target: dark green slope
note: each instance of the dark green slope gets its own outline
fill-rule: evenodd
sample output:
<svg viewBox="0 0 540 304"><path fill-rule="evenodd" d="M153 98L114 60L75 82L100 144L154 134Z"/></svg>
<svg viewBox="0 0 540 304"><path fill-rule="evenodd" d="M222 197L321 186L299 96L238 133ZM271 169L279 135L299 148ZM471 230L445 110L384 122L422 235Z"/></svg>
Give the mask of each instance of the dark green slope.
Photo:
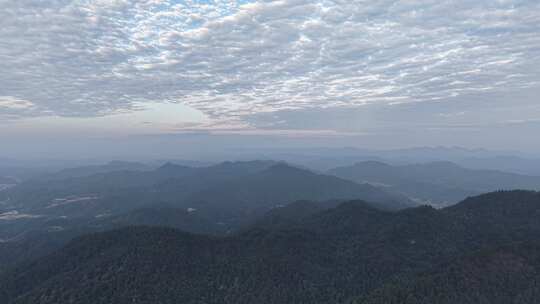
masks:
<svg viewBox="0 0 540 304"><path fill-rule="evenodd" d="M79 238L54 254L31 263L23 264L0 278L0 303L191 303L351 303L439 303L482 303L487 300L530 303L537 293L536 285L538 258L536 246L525 246L540 238L539 194L535 192L514 191L494 193L469 199L451 208L437 210L430 207L420 207L394 212L380 210L360 201L343 203L334 208L314 211L309 203L299 203L283 216L275 218L271 225L257 225L237 235L221 238L186 234L169 229L141 227L123 229ZM509 240L526 245L508 246ZM276 224L281 218L287 222L283 225ZM463 286L475 287L463 292ZM408 297L411 292L417 299Z"/></svg>
<svg viewBox="0 0 540 304"><path fill-rule="evenodd" d="M217 238L189 235L162 228L131 228L80 238L53 255L28 265L24 265L5 275L1 285L5 296L4 301L20 298L17 303L55 303L70 298L79 303L108 303L112 299L117 303L127 303L136 297L141 303L243 303L316 303L341 302L353 295L361 293L381 285L400 263L395 253L388 253L389 260L380 259L378 253L365 250L362 244L366 239L358 235L342 236L331 232L323 234L306 226L271 231L257 227L233 237ZM365 211L383 216L390 213L374 209L366 204L358 202L342 205L332 213L330 217L361 216ZM110 288L116 289L112 296ZM364 280L364 284L358 284L359 280Z"/></svg>
<svg viewBox="0 0 540 304"><path fill-rule="evenodd" d="M122 227L139 225L161 227L169 227L198 234L221 235L227 233L227 228L200 216L195 212L164 206L155 206L151 208L139 209L123 214L105 216L97 218L51 219L35 219L18 223L19 227L12 227L14 236L0 243L0 273L19 263L37 258L48 254L60 248L75 237L90 233L117 229ZM2 226L6 231L9 223Z"/></svg>
<svg viewBox="0 0 540 304"><path fill-rule="evenodd" d="M503 304L511 303L518 304L533 304L538 303L540 295L540 245L536 240L531 243L523 243L482 251L442 265L431 271L421 274L410 280L403 280L398 283L390 283L363 299L357 300L356 303L369 304Z"/></svg>
<svg viewBox="0 0 540 304"><path fill-rule="evenodd" d="M79 303L316 303L342 297L339 293L328 293L329 286L323 286L333 271L339 271L335 262L323 258L331 248L318 247L323 243L315 236L304 232L260 236L245 236L234 239L213 239L206 237L189 235L161 228L127 228L122 230L80 238L72 242L62 250L44 259L10 273L1 283L3 303L61 303L65 301ZM319 252L316 256L305 252Z"/></svg>

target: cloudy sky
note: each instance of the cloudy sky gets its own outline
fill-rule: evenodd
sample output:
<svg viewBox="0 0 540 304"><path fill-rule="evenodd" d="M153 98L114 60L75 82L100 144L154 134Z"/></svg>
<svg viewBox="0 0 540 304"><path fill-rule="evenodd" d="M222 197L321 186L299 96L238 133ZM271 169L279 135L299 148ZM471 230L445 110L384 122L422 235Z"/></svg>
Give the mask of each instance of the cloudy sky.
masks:
<svg viewBox="0 0 540 304"><path fill-rule="evenodd" d="M162 0L0 0L0 140L11 146L27 147L38 138L84 138L205 134L210 142L218 136L291 138L315 144L386 147L422 145L457 145L500 149L508 147L539 152L540 113L540 0L379 0L375 1L307 0L260 1Z"/></svg>

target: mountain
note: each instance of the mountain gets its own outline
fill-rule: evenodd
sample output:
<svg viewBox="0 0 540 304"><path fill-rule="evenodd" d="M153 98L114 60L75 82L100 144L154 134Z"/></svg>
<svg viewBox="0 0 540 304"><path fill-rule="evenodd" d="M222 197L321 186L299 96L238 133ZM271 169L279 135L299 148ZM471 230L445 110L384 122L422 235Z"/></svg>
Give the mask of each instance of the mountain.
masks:
<svg viewBox="0 0 540 304"><path fill-rule="evenodd" d="M200 234L217 235L225 233L224 228L216 223L198 215L196 210L188 209L189 210L167 207L165 206L161 207L156 207L138 209L125 214L101 218L91 222L88 226L99 227L103 230L131 226L142 226L169 227L178 229L186 232L190 232Z"/></svg>
<svg viewBox="0 0 540 304"><path fill-rule="evenodd" d="M456 203L470 196L477 195L482 193L504 189L520 189L535 190L540 189L540 177L522 175L490 170L475 170L463 168L453 163L447 162L435 162L422 164L400 165L390 165L385 163L373 161L365 161L351 166L332 169L328 173L339 177L359 182L366 182L376 185L387 187L389 190L402 193L420 202L432 204L436 206L443 206Z"/></svg>
<svg viewBox="0 0 540 304"><path fill-rule="evenodd" d="M408 282L390 283L365 298L358 300L354 303L369 304L426 304L431 303L452 304L456 303L465 304L473 304L484 303L488 304L525 303L537 303L540 295L540 288L538 284L540 277L540 244L534 240L533 242L521 243L480 251L435 268Z"/></svg>
<svg viewBox="0 0 540 304"><path fill-rule="evenodd" d="M532 157L523 157L511 155L496 155L498 156L484 157L471 157L455 160L455 162L464 167L474 169L489 169L515 173L519 174L536 176L540 176L540 159Z"/></svg>
<svg viewBox="0 0 540 304"><path fill-rule="evenodd" d="M389 193L369 185L362 185L335 177L318 174L285 164L268 161L227 162L209 167L193 168L169 163L150 171L116 171L60 180L52 179L27 181L0 194L0 231L0 270L24 259L39 257L58 248L74 237L87 233L133 225L167 226L198 234L229 234L250 224L270 210L297 200L309 200L316 201L360 199L366 200L378 208L396 210L414 205L406 197Z"/></svg>
<svg viewBox="0 0 540 304"><path fill-rule="evenodd" d="M268 230L278 230L293 227L299 223L299 221L303 220L320 212L327 209L334 208L343 202L339 200L321 202L317 202L305 200L299 200L284 206L277 207L271 210L264 215L256 219L250 226Z"/></svg>
<svg viewBox="0 0 540 304"><path fill-rule="evenodd" d="M325 201L333 199L343 200L360 199L370 202L382 209L396 210L414 206L414 203L403 196L390 193L366 184L359 184L331 176L319 174L285 164L277 164L262 171L212 186L189 196L185 201L192 202L191 207L208 214L215 214L214 217L219 217L221 222L235 218L240 222L259 216L275 207L299 200Z"/></svg>
<svg viewBox="0 0 540 304"><path fill-rule="evenodd" d="M470 149L459 147L449 147L439 146L437 147L417 147L389 150L365 149L352 147L332 148L289 148L265 149L264 152L250 149L237 151L245 158L260 158L261 154L266 157L283 160L292 163L298 164L314 170L326 171L336 167L349 166L357 162L370 161L378 161L398 165L446 161L454 162L466 168L477 169L498 170L515 173L540 176L540 160L535 156L512 151L493 151L482 149Z"/></svg>
<svg viewBox="0 0 540 304"><path fill-rule="evenodd" d="M138 209L124 214L114 215L103 214L93 218L56 218L52 219L46 218L22 219L18 221L8 221L1 225L3 236L0 240L0 274L11 266L22 262L32 260L51 253L60 248L72 239L85 234L105 231L130 226L169 227L192 233L214 235L224 235L228 230L227 228L200 216L192 210L179 209L166 206L154 206L150 208Z"/></svg>
<svg viewBox="0 0 540 304"><path fill-rule="evenodd" d="M68 301L79 303L348 303L460 303L537 303L538 248L534 241L540 237L540 193L523 191L501 191L467 199L455 206L439 210L426 206L397 211L383 211L361 201L344 202L335 207L314 211L314 204L298 203L285 213L287 224L268 227L256 225L238 234L225 237L214 237L189 234L166 228L132 227L77 238L55 253L32 262L24 263L0 277L0 303L56 303Z"/></svg>
<svg viewBox="0 0 540 304"><path fill-rule="evenodd" d="M7 208L23 213L50 216L92 216L108 213L117 214L157 204L166 204L178 208L209 209L210 205L235 212L240 208L268 209L280 204L285 204L296 200L361 199L380 203L383 208L401 208L413 205L406 197L388 193L370 185L361 185L335 177L318 174L284 164L267 161L254 161L252 162L228 162L208 167L194 168L171 164L166 164L152 171L118 171L96 174L89 176L59 180L35 180L24 182L11 189L0 193L0 201L4 201Z"/></svg>

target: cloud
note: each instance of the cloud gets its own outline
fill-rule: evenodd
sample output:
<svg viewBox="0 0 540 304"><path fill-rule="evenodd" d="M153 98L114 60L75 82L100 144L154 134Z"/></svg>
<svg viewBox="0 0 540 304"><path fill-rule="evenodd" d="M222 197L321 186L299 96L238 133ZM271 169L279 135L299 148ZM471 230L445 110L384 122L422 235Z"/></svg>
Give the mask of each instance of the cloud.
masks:
<svg viewBox="0 0 540 304"><path fill-rule="evenodd" d="M11 96L0 96L0 119L7 120L13 120L21 117L25 112L29 112L35 107L34 103Z"/></svg>
<svg viewBox="0 0 540 304"><path fill-rule="evenodd" d="M434 102L480 94L540 87L540 2L532 0L379 1L303 0L262 1L252 2L226 0L218 1L179 1L29 0L0 0L0 96L10 96L0 107L0 113L21 117L51 115L89 117L136 110L139 103L178 102L201 111L213 120L232 125L246 125L249 116L284 111L359 107L369 105L396 105L417 102Z"/></svg>
<svg viewBox="0 0 540 304"><path fill-rule="evenodd" d="M33 103L25 100L18 99L14 97L10 96L0 96L0 108L3 108L17 110L22 110L31 108L35 105Z"/></svg>

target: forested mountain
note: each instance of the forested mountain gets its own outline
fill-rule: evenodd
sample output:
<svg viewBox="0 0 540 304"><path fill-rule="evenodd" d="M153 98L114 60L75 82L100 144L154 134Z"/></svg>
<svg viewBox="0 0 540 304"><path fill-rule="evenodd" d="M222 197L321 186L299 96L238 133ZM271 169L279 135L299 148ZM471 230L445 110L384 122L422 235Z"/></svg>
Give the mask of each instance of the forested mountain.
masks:
<svg viewBox="0 0 540 304"><path fill-rule="evenodd" d="M327 173L343 178L363 183L370 183L381 186L393 191L402 193L421 202L441 206L454 204L470 196L493 191L502 190L519 189L536 190L540 189L540 177L515 174L492 170L475 170L463 168L451 162L434 162L421 164L399 165L392 165L375 161L366 161L350 166L332 169Z"/></svg>
<svg viewBox="0 0 540 304"><path fill-rule="evenodd" d="M335 207L302 202L272 211L273 225L257 224L238 234L226 237L199 236L163 228L135 227L84 236L69 243L66 247L42 259L22 264L0 278L0 302L5 303L202 303L490 303L537 303L538 246L531 242L540 237L540 194L535 192L512 191L492 193L468 199L453 207L437 210L430 207L420 207L398 211L383 211L361 201L344 202ZM281 218L286 222L275 225Z"/></svg>
<svg viewBox="0 0 540 304"><path fill-rule="evenodd" d="M398 283L390 283L365 298L356 300L355 303L362 304L500 304L514 303L518 304L537 303L540 296L540 245L536 239L529 242L524 242L496 248L482 250L448 263L443 264L429 271L420 274L412 280L407 281L403 280Z"/></svg>
<svg viewBox="0 0 540 304"><path fill-rule="evenodd" d="M364 185L271 161L254 161L250 162L227 162L212 166L194 168L168 163L154 170L146 171L114 171L64 179L44 178L27 181L0 194L0 271L18 261L37 257L50 252L74 237L86 233L132 225L149 225L175 227L188 232L210 234L227 234L246 226L270 210L297 200L304 199L316 201L362 199L382 209L396 209L408 207L414 204L404 196L392 194L369 185Z"/></svg>
<svg viewBox="0 0 540 304"><path fill-rule="evenodd" d="M304 200L296 201L284 206L273 209L253 222L248 228L256 227L261 229L274 230L283 229L293 227L298 224L299 221L314 215L328 209L334 208L344 202L340 200L337 200L318 202Z"/></svg>
<svg viewBox="0 0 540 304"><path fill-rule="evenodd" d="M0 273L15 264L34 259L48 254L60 248L75 237L85 234L110 230L128 226L145 225L143 226L169 227L193 233L215 235L225 235L228 231L228 227L218 224L187 210L162 206L154 206L150 208L138 209L124 214L103 216L96 218L77 218L73 219L63 218L40 218L6 222L1 226L4 234L12 237L0 239Z"/></svg>
<svg viewBox="0 0 540 304"><path fill-rule="evenodd" d="M220 213L215 215L222 222L232 221L236 218L240 223L245 223L245 219L252 219L277 206L284 205L297 200L304 200L323 201L333 199L349 200L354 199L361 199L369 202L382 209L396 210L414 206L414 203L404 196L398 195L383 191L373 186L365 184L359 184L331 176L316 174L304 169L300 169L284 164L277 164L257 173L248 175L232 180L211 186L188 197L185 201L194 202L193 207L205 213Z"/></svg>
<svg viewBox="0 0 540 304"><path fill-rule="evenodd" d="M360 185L332 177L317 174L282 164L272 162L253 162L223 163L212 167L196 168L167 164L153 171L118 171L96 174L79 178L36 180L25 182L0 194L0 201L4 206L20 212L44 215L66 216L71 217L123 212L154 204L168 204L180 208L195 208L196 204L215 203L218 199L221 206L229 207L247 200L255 199L263 202L264 207L271 207L298 199L308 199L357 198L384 203L389 207L398 207L409 206L410 202L405 197L391 194L368 185ZM279 187L281 191L273 191Z"/></svg>
<svg viewBox="0 0 540 304"><path fill-rule="evenodd" d="M266 209L300 199L323 200L338 198L349 199L361 199L380 204L385 208L401 208L413 205L406 197L389 193L372 186L357 184L349 181L296 168L286 164L266 161L232 163L228 162L209 167L196 168L167 164L153 171L118 171L96 174L79 178L36 180L25 182L11 189L0 193L0 200L5 208L33 214L75 217L124 212L155 204L168 204L173 207L203 209L208 204L233 209L249 203L249 207Z"/></svg>

